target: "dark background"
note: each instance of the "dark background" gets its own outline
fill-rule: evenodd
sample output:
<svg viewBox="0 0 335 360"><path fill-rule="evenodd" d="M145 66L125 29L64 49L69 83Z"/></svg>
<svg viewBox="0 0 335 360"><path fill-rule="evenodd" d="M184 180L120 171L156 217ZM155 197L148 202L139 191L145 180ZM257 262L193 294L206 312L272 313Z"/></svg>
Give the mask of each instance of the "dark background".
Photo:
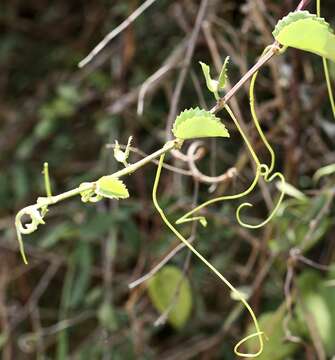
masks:
<svg viewBox="0 0 335 360"><path fill-rule="evenodd" d="M198 259L188 257L184 249L169 262L184 271L192 290L192 313L182 328L176 330L170 323L154 327L158 315L143 284L130 291L128 284L147 272L180 243L166 228L153 207L151 196L155 167L151 163L125 179L131 196L128 200L83 204L78 197L50 208L46 225L24 239L30 266L24 265L19 255L14 227L15 213L45 193L41 169L44 161L49 162L53 193L60 193L121 168L106 145L118 141L125 145L130 135L134 136L133 146L147 153L157 150L166 141L166 121L190 106L211 107L216 103L207 91L198 61L204 61L212 66L212 75L217 74L225 57L230 55L229 78L232 85L254 64L266 45L274 42L271 33L277 21L297 6L299 1L252 0L248 1L210 0L180 94L175 94L199 8L200 0L157 1L131 25L121 33L86 67L79 69L77 64L103 37L131 14L142 2L137 0L120 1L106 0L87 1L7 0L0 2L0 348L3 360L18 359L234 359L233 347L246 333L251 318ZM195 246L236 286L248 290L252 307L261 318L269 339L263 359L327 359L334 355L335 312L334 263L334 177L330 175L315 185L311 176L321 167L335 162L334 143L335 125L328 99L321 59L312 54L290 49L284 55L273 59L260 73L256 88L258 114L277 155L276 169L282 171L288 182L306 194L307 201L287 197L283 209L273 221L260 230L248 230L238 225L235 216L237 201L217 204L206 209L208 228L195 228ZM247 151L232 123L223 111L221 117L231 133L230 140L205 140L206 154L196 165L210 176L221 174L231 167L237 167L237 177L211 186L194 179L172 171L163 171L159 193L161 204L173 220L191 208L195 194L197 204L222 193L235 193L247 187L255 175ZM261 222L272 208L278 194L274 185L262 183L248 198L256 206L242 214L251 222ZM238 92L231 104L264 162L269 157L251 124L247 85ZM172 68L148 86L141 116L137 112L139 92L144 81L166 64ZM322 12L334 28L335 14L333 1L323 0ZM188 164L168 156L168 163L188 171ZM187 236L192 232L190 224L179 228ZM331 76L334 84L335 66L330 64ZM287 307L291 299L294 305L290 314ZM130 163L142 157L131 154ZM295 248L302 250L301 258L294 253ZM313 13L315 4L311 2L308 8ZM191 141L182 148L185 153Z"/></svg>

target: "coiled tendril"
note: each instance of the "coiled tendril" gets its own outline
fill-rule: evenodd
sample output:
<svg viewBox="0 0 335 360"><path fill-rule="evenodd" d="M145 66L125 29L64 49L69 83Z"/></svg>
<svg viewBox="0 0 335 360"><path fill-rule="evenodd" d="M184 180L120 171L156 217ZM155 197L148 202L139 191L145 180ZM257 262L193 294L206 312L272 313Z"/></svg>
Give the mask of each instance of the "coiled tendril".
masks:
<svg viewBox="0 0 335 360"><path fill-rule="evenodd" d="M17 214L15 218L15 224L20 251L22 257L25 264L28 264L27 259L25 255L23 242L22 238L22 234L30 234L37 230L38 226L45 223L41 214L39 210L41 207L40 203L23 208ZM23 224L22 221L23 216L27 216L30 217L31 221L30 223Z"/></svg>

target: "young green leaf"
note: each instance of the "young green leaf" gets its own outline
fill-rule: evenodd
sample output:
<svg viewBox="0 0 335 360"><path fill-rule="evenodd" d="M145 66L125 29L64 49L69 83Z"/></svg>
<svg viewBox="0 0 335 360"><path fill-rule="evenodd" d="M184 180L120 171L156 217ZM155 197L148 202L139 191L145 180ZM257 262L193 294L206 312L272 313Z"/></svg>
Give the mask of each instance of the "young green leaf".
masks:
<svg viewBox="0 0 335 360"><path fill-rule="evenodd" d="M168 265L163 267L160 271L151 278L148 283L148 290L149 296L154 306L161 313L163 313L170 308L167 318L171 325L177 328L181 328L188 320L192 307L192 299L191 288L187 278L184 277L182 272L177 267Z"/></svg>
<svg viewBox="0 0 335 360"><path fill-rule="evenodd" d="M116 199L124 199L129 197L129 194L127 189L123 182L117 178L111 175L107 176L104 176L99 179L96 183L96 188L95 190L96 194L107 198Z"/></svg>
<svg viewBox="0 0 335 360"><path fill-rule="evenodd" d="M229 133L224 124L221 123L220 119L213 114L205 110L201 109L197 107L198 108L185 110L176 118L172 131L176 138L183 139L187 139L209 137L229 137Z"/></svg>
<svg viewBox="0 0 335 360"><path fill-rule="evenodd" d="M297 11L289 14L278 22L273 32L273 35L278 42L282 45L292 47L314 53L335 62L335 36L329 24L322 18L318 17L314 14L312 14L307 11Z"/></svg>
<svg viewBox="0 0 335 360"><path fill-rule="evenodd" d="M202 62L199 62L202 68L203 73L206 81L206 83L208 90L214 94L216 100L218 100L220 98L218 92L219 85L218 81L212 79L210 73L210 67L206 64Z"/></svg>
<svg viewBox="0 0 335 360"><path fill-rule="evenodd" d="M226 57L221 70L218 81L218 86L220 90L224 89L228 77L227 72L227 68L229 61L230 57L228 56Z"/></svg>

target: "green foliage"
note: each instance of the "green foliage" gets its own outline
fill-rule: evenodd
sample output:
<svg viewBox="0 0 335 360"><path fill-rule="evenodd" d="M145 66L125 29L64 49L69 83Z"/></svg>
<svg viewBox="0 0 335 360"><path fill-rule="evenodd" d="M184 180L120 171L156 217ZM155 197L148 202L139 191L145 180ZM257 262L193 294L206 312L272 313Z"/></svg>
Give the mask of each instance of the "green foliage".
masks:
<svg viewBox="0 0 335 360"><path fill-rule="evenodd" d="M270 243L270 248L275 252L288 250L292 247L298 247L305 251L309 250L319 243L321 241L331 225L331 220L327 217L323 217L316 228L312 232L310 225L312 221L316 218L320 211L326 204L329 194L325 192L313 198L303 199L291 199L284 201L278 211L278 217L274 218L274 223L276 232L279 238L276 242L274 238Z"/></svg>
<svg viewBox="0 0 335 360"><path fill-rule="evenodd" d="M213 80L211 77L210 72L210 67L206 64L202 62L199 62L201 66L206 82L206 85L209 91L213 93L217 99L219 98L218 91L218 86L219 84L217 80Z"/></svg>
<svg viewBox="0 0 335 360"><path fill-rule="evenodd" d="M40 164L47 159L53 166L53 190L67 189L100 174L117 170L111 149L106 150L104 144L131 133L136 135L138 147L146 153L159 146L155 140L162 138L156 133L164 127L158 120L165 114L169 104L163 91L156 91L154 86L147 87L152 101L146 103L146 116L138 121L132 121L133 97L136 87L147 79L163 63L168 64L170 51L175 49L180 30L175 26L165 26L163 31L150 31L160 36L158 42L148 34L145 17L132 24L123 40L125 52L112 51L111 66L104 66L104 55L87 70L75 71L71 67L86 50L87 40L94 45L100 32L90 31L78 42L78 28L94 29L102 23L104 33L117 25L120 16L126 18L134 9L129 4L115 5L113 0L94 2L89 9L97 17L80 17L62 0L48 7L48 14L43 14L42 8L28 3L14 5L7 20L2 9L8 5L0 5L5 32L10 29L9 35L0 35L0 63L5 65L0 81L4 114L1 129L9 141L1 141L2 159L5 171L0 175L1 221L0 231L4 241L4 252L9 251L7 241L13 235L6 225L16 209L37 196L40 191ZM41 332L34 328L34 358L56 358L55 348L60 360L67 358L93 359L110 356L114 359L156 359L165 349L166 333L155 342L155 331L151 323L141 320L140 347L128 327L135 325L142 313L132 317L133 310L149 310L140 306L137 290L133 292L127 305L127 314L119 315L128 294L126 286L132 276L135 264L140 270L143 258L154 261L161 255L156 244L168 237L162 226L157 225L146 197L149 191L148 172L145 177L134 175L134 188L141 189L141 196L131 201L137 208L132 211L127 210L128 202L122 206L104 204L89 206L74 202L55 206L56 210L44 218L47 208L38 202L20 213L18 228L24 234L32 232L47 219L52 224L29 239L29 255L38 261L38 266L28 273L9 256L4 257L4 270L9 265L15 276L4 274L4 293L9 279L8 301L23 304L27 296L46 284L45 294L38 291L40 297L31 309L41 316ZM259 342L248 337L241 340L250 351L247 357L256 357L262 350L262 330L266 332L265 351L259 358L305 358L302 347L299 354L293 355L292 344L282 342L283 306L271 313L267 310L283 298L281 282L286 272L286 256L293 246L300 246L305 253L318 243L317 251L307 254L316 262L320 251L326 258L333 214L321 211L329 198L324 189L310 191L309 197L297 189L303 178L311 186L310 174L325 161L326 149L333 139L322 145L326 129L316 136L323 153L318 157L318 148L311 154L307 143L296 175L288 151L301 152L297 145L284 146L276 167L284 169L297 188L282 181L278 186L281 192L292 197L280 206L279 214L264 232L264 244L271 244L276 260L264 269L269 272L259 290L262 301L260 330L251 308L247 308L257 327L251 336L259 336ZM245 238L253 244L257 236L231 223L232 202L223 208L214 207L204 213L212 224L207 230L196 228L196 243L212 261L207 260L195 253L211 270L227 269L230 277L238 264L243 266L250 249L238 243ZM247 314L242 315L231 332L231 301L216 301L218 287L195 261L192 265L192 274L195 281L194 298L202 305L194 327L190 315L184 322L189 325L182 337L176 332L168 335L168 344L196 336L201 331L206 335L217 331L219 325L225 329L224 358L228 357L227 344L244 334ZM260 162L264 155L257 140L257 149L263 156L258 158L248 138L240 131L254 162L255 178L248 190L238 193L253 176L239 142L229 142L229 147L219 146L201 161L200 168L207 169L216 162L218 169L238 163L238 175L231 184L219 184L216 192L225 196L206 201L206 205L223 200L233 200L249 195L257 202L260 198L254 191L260 178L271 182L274 163L272 151L269 166ZM329 357L332 351L329 335L334 333L333 318L329 311L335 299L322 293L331 289L323 277L307 278L313 286L307 291L299 284L307 309L317 309L316 322ZM84 201L94 202L106 197L117 199L129 197L128 191L119 175L105 177L55 196L50 200L49 207L71 196L81 195ZM180 139L214 136L229 137L228 132L215 116L204 110L190 108L191 117L179 122ZM292 118L304 129L313 125L301 106L301 117L291 116L291 106L286 106L284 117L272 120L267 116L266 127L271 129L272 139L278 148L283 144L287 124L282 118ZM251 31L242 35L243 40L256 45L236 56L236 75L260 53L258 45L264 43L261 32ZM212 79L210 66L201 63L208 90L218 99L227 82L227 57L217 79ZM235 291L227 280L233 299L247 301L252 289L253 272L243 279L244 267L234 279L240 285ZM175 187L163 194L167 203L172 204L171 197L184 209L191 196L192 181L188 179L185 186ZM177 285L168 278L159 282L165 295L165 306L160 312L177 306L171 298ZM165 17L164 9L173 4L165 0L153 6L153 26L159 25L159 30ZM131 139L126 147L116 144L114 158L127 168ZM275 95L269 74L262 78L259 100ZM300 301L296 307L302 334L309 346L311 341ZM192 81L186 80L179 106L193 103ZM60 260L61 265L55 276L46 283L39 273ZM7 334L1 333L0 344L12 348L14 356L31 356L15 349L21 338L7 346ZM258 202L250 214L254 221L268 210ZM51 31L41 32L35 47L31 46L30 35L45 27ZM16 327L18 336L31 327L27 318ZM321 169L314 180L333 173L334 166ZM207 223L205 216L185 217L183 221L199 221L204 227ZM318 89L318 76L310 76L307 88ZM210 197L205 186L200 185L198 201ZM191 7L185 7L188 21L196 12L196 0ZM231 31L228 35L236 46L240 40L240 33ZM241 109L244 114L248 105L245 96L240 96ZM307 61L306 66L312 73L321 70ZM331 176L318 184L333 187ZM315 91L303 95L312 104ZM282 12L281 5L273 8L273 17ZM59 301L59 284L63 284L63 300ZM264 226L276 211L276 206L269 218L254 227ZM285 96L278 107L278 111L287 105ZM121 115L113 115L115 104L120 108ZM219 6L213 10L219 20L221 10ZM167 174L163 182L170 185L171 175ZM230 9L222 9L223 15L229 17ZM159 87L164 76L153 81ZM14 78L15 87L5 88ZM87 323L85 311L93 314ZM104 10L113 6L112 16ZM242 20L238 19L233 25L237 29ZM304 88L304 79L299 76L299 84ZM13 150L6 146L6 142L13 142ZM204 52L206 48L198 45L197 51ZM255 271L263 261L255 261ZM136 62L131 56L133 49L136 54ZM324 116L316 116L320 121L324 123ZM299 271L304 272L304 264L300 264ZM57 27L49 22L55 18ZM243 314L240 306L236 316ZM58 56L62 63L54 64ZM256 100L250 94L250 104ZM88 19L89 24L82 23L82 19ZM109 14L103 25L104 14ZM166 43L164 36L173 40ZM241 153L237 159L231 155ZM122 176L129 174L122 169ZM192 226L185 226L186 233ZM24 54L28 48L29 58ZM246 286L240 286L245 279Z"/></svg>
<svg viewBox="0 0 335 360"><path fill-rule="evenodd" d="M335 62L335 36L329 24L322 18L318 17L314 14L309 13L308 11L299 11L291 13L278 22L273 33L276 40L282 45L292 47L314 53L331 60Z"/></svg>
<svg viewBox="0 0 335 360"><path fill-rule="evenodd" d="M111 304L107 302L103 302L101 306L100 306L98 310L97 315L99 321L105 328L111 330L109 331L113 331L117 330L118 326L116 315L113 307L112 304Z"/></svg>
<svg viewBox="0 0 335 360"><path fill-rule="evenodd" d="M294 186L286 182L285 183L281 182L277 182L276 185L279 190L285 193L285 194L303 202L306 201L308 201L308 197Z"/></svg>
<svg viewBox="0 0 335 360"><path fill-rule="evenodd" d="M201 66L208 90L214 94L216 100L219 100L220 97L218 92L223 90L226 84L227 77L227 68L229 61L229 56L227 56L223 64L219 77L219 79L217 80L212 79L210 72L210 67L206 64L202 62L199 62Z"/></svg>
<svg viewBox="0 0 335 360"><path fill-rule="evenodd" d="M333 175L335 172L335 164L330 164L328 165L327 165L318 169L315 173L313 177L314 182L318 182L322 177Z"/></svg>
<svg viewBox="0 0 335 360"><path fill-rule="evenodd" d="M283 321L285 316L286 310L285 305L281 305L276 311L263 313L259 318L259 322L260 326L263 330L267 338L267 340L265 344L263 353L256 358L259 360L285 360L289 358L297 349L298 345L291 342L284 342L285 336L283 328ZM258 344L256 340L252 339L247 343L248 352L254 352L257 348ZM252 333L254 331L253 326L249 326L248 333Z"/></svg>
<svg viewBox="0 0 335 360"><path fill-rule="evenodd" d="M230 57L228 56L226 57L221 70L218 81L218 86L219 90L223 90L225 88L228 77L228 66Z"/></svg>
<svg viewBox="0 0 335 360"><path fill-rule="evenodd" d="M167 319L174 327L179 328L183 327L186 323L190 315L192 308L192 297L190 284L187 279L177 267L168 265L163 267L160 271L151 278L148 283L148 292L151 300L156 309L161 313L168 310L168 314ZM170 305L171 309L168 309Z"/></svg>
<svg viewBox="0 0 335 360"><path fill-rule="evenodd" d="M111 175L109 176L104 176L99 179L96 183L96 187L95 192L99 195L107 198L114 199L125 199L129 197L129 194L127 189L123 182L120 180Z"/></svg>
<svg viewBox="0 0 335 360"><path fill-rule="evenodd" d="M335 331L335 310L334 306L335 298L335 287L328 285L327 280L324 280L319 273L314 270L303 271L303 273L298 280L298 286L300 294L296 311L300 324L300 333L306 336L311 333L308 329L308 322L312 322L318 332L329 357L335 354L335 349L334 335Z"/></svg>
<svg viewBox="0 0 335 360"><path fill-rule="evenodd" d="M176 138L183 139L188 139L208 137L229 137L229 133L224 124L222 124L219 118L207 111L197 107L193 109L184 110L176 119L174 123L172 131Z"/></svg>

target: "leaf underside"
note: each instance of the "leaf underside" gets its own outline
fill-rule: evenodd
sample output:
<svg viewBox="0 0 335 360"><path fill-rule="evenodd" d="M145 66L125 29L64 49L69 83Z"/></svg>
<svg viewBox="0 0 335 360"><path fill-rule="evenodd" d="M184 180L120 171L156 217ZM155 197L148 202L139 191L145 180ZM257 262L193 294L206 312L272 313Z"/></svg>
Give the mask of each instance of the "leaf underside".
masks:
<svg viewBox="0 0 335 360"><path fill-rule="evenodd" d="M96 194L100 195L107 198L116 199L124 199L129 197L129 193L126 187L122 181L110 175L108 176L104 176L99 179L96 183L96 191L95 189Z"/></svg>
<svg viewBox="0 0 335 360"><path fill-rule="evenodd" d="M314 14L312 14L307 11L297 11L289 14L278 22L273 32L273 35L278 42L282 45L292 47L313 53L319 55L335 62L335 35L329 24L322 18L318 17Z"/></svg>
<svg viewBox="0 0 335 360"><path fill-rule="evenodd" d="M205 110L201 109L197 107L198 108L185 110L176 118L172 131L176 138L183 139L201 138L208 137L229 137L229 133L224 124L216 116Z"/></svg>

